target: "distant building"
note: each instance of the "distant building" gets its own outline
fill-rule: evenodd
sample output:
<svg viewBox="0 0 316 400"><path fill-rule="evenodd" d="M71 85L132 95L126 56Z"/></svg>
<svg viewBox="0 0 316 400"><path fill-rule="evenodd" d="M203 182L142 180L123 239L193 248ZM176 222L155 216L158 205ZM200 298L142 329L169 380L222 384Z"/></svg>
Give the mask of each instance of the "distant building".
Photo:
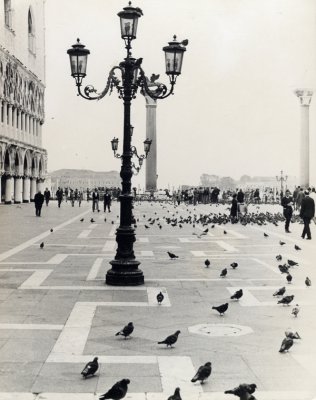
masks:
<svg viewBox="0 0 316 400"><path fill-rule="evenodd" d="M54 194L58 187L65 188L70 188L75 189L82 190L107 187L108 188L121 187L121 179L119 174L117 171L101 172L97 172L88 170L62 169L53 172L50 174L51 180L51 188Z"/></svg>
<svg viewBox="0 0 316 400"><path fill-rule="evenodd" d="M11 203L28 202L33 199L36 191L43 188L47 167L47 152L42 146L42 126L44 122L45 59L44 22L44 0L0 0L0 173L1 177L0 186L0 202Z"/></svg>

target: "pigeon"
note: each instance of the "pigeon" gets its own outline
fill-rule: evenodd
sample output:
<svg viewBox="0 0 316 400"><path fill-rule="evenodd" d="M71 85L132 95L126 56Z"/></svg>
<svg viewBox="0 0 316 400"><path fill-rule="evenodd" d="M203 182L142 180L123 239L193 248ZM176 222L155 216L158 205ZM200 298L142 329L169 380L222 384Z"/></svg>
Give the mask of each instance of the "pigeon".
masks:
<svg viewBox="0 0 316 400"><path fill-rule="evenodd" d="M169 254L170 259L174 259L178 258L178 256L168 251L167 250L168 256Z"/></svg>
<svg viewBox="0 0 316 400"><path fill-rule="evenodd" d="M226 277L227 273L227 268L224 268L221 272L220 277Z"/></svg>
<svg viewBox="0 0 316 400"><path fill-rule="evenodd" d="M295 250L299 251L300 250L302 249L297 245L294 245Z"/></svg>
<svg viewBox="0 0 316 400"><path fill-rule="evenodd" d="M306 277L305 282L306 287L307 287L311 286L311 281L309 277Z"/></svg>
<svg viewBox="0 0 316 400"><path fill-rule="evenodd" d="M289 273L288 272L286 277L288 284L291 284L293 278L291 274Z"/></svg>
<svg viewBox="0 0 316 400"><path fill-rule="evenodd" d="M163 302L164 298L164 296L161 291L157 294L157 301L159 305Z"/></svg>
<svg viewBox="0 0 316 400"><path fill-rule="evenodd" d="M275 296L283 296L286 290L286 289L287 288L283 287L279 289L272 295Z"/></svg>
<svg viewBox="0 0 316 400"><path fill-rule="evenodd" d="M282 260L282 256L281 255L277 255L276 258L277 261L281 261Z"/></svg>
<svg viewBox="0 0 316 400"><path fill-rule="evenodd" d="M53 228L51 228L50 230L51 234L53 232Z"/></svg>
<svg viewBox="0 0 316 400"><path fill-rule="evenodd" d="M295 305L297 306L293 307L291 314L293 314L296 318L298 314L300 310L300 309L298 304Z"/></svg>
<svg viewBox="0 0 316 400"><path fill-rule="evenodd" d="M204 231L203 229L203 233L208 233L209 229L207 227Z"/></svg>
<svg viewBox="0 0 316 400"><path fill-rule="evenodd" d="M125 339L133 332L134 328L134 326L132 322L129 322L123 329L115 334L115 336L121 335L124 336Z"/></svg>
<svg viewBox="0 0 316 400"><path fill-rule="evenodd" d="M284 265L279 265L278 267L281 273L288 273L288 268L286 264L282 264Z"/></svg>
<svg viewBox="0 0 316 400"><path fill-rule="evenodd" d="M189 41L190 40L186 39L181 42L181 43L183 46L187 46L189 42Z"/></svg>
<svg viewBox="0 0 316 400"><path fill-rule="evenodd" d="M172 345L176 343L178 339L178 335L181 333L178 329L175 333L167 337L165 340L158 342L158 344L167 344L165 345L172 347Z"/></svg>
<svg viewBox="0 0 316 400"><path fill-rule="evenodd" d="M231 390L227 390L223 393L228 394L232 394L240 398L240 400L256 400L254 396L252 396L256 389L256 384L248 384L245 383L241 384L237 387Z"/></svg>
<svg viewBox="0 0 316 400"><path fill-rule="evenodd" d="M299 264L296 262L292 260L288 259L288 265L292 267L294 266L298 266Z"/></svg>
<svg viewBox="0 0 316 400"><path fill-rule="evenodd" d="M222 315L227 311L228 307L228 303L224 303L226 304L223 304L219 306L213 306L212 309L214 309L218 311L220 315Z"/></svg>
<svg viewBox="0 0 316 400"><path fill-rule="evenodd" d="M122 379L122 380L115 383L109 391L99 397L99 400L111 399L114 400L119 400L125 397L126 394L128 389L128 385L131 381L128 379Z"/></svg>
<svg viewBox="0 0 316 400"><path fill-rule="evenodd" d="M225 229L223 232L226 236L227 232Z"/></svg>
<svg viewBox="0 0 316 400"><path fill-rule="evenodd" d="M80 219L80 222L83 222L84 220L84 218Z"/></svg>
<svg viewBox="0 0 316 400"><path fill-rule="evenodd" d="M277 304L284 304L288 305L293 301L294 297L294 295L288 295L290 296L286 296L279 300Z"/></svg>
<svg viewBox="0 0 316 400"><path fill-rule="evenodd" d="M283 339L279 352L282 353L289 350L292 346L294 342L293 339L287 337Z"/></svg>
<svg viewBox="0 0 316 400"><path fill-rule="evenodd" d="M95 221L92 217L90 220L91 223L94 223Z"/></svg>
<svg viewBox="0 0 316 400"><path fill-rule="evenodd" d="M44 242L41 242L40 244L40 248L43 249L44 247Z"/></svg>
<svg viewBox="0 0 316 400"><path fill-rule="evenodd" d="M204 263L207 268L210 266L210 262L207 258Z"/></svg>
<svg viewBox="0 0 316 400"><path fill-rule="evenodd" d="M279 243L281 246L285 245L286 243L280 240Z"/></svg>
<svg viewBox="0 0 316 400"><path fill-rule="evenodd" d="M144 227L147 229L151 228L149 226L145 224Z"/></svg>
<svg viewBox="0 0 316 400"><path fill-rule="evenodd" d="M299 336L298 332L294 332L296 333L289 331L285 331L285 335L287 338L296 339L301 339L300 334Z"/></svg>
<svg viewBox="0 0 316 400"><path fill-rule="evenodd" d="M231 264L229 265L234 269L238 267L238 263L234 262Z"/></svg>
<svg viewBox="0 0 316 400"><path fill-rule="evenodd" d="M229 298L238 300L243 296L243 292L242 289L238 290Z"/></svg>
<svg viewBox="0 0 316 400"><path fill-rule="evenodd" d="M104 218L104 222L108 221L106 220L108 219Z"/></svg>
<svg viewBox="0 0 316 400"><path fill-rule="evenodd" d="M264 232L264 237L269 237L269 235L265 233Z"/></svg>
<svg viewBox="0 0 316 400"><path fill-rule="evenodd" d="M204 365L200 366L196 374L191 380L191 382L201 381L201 384L203 384L205 379L206 379L211 375L212 369L211 362L208 362Z"/></svg>
<svg viewBox="0 0 316 400"><path fill-rule="evenodd" d="M84 378L87 378L89 376L93 376L98 369L99 367L98 361L98 357L95 357L93 360L93 361L88 362L82 371L81 374Z"/></svg>
<svg viewBox="0 0 316 400"><path fill-rule="evenodd" d="M168 400L182 400L181 396L180 395L180 389L178 386L175 390L174 394L168 397Z"/></svg>

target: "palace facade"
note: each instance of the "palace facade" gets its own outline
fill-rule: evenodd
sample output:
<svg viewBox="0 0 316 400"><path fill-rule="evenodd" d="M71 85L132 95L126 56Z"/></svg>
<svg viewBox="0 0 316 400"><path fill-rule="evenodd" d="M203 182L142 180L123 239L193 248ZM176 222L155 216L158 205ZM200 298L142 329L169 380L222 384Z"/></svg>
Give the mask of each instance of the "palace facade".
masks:
<svg viewBox="0 0 316 400"><path fill-rule="evenodd" d="M36 192L43 189L45 179L47 172L47 152L42 146L42 127L44 122L45 60L45 53L44 0L0 0L0 49L0 173L1 177L0 188L0 201L7 204L33 201Z"/></svg>

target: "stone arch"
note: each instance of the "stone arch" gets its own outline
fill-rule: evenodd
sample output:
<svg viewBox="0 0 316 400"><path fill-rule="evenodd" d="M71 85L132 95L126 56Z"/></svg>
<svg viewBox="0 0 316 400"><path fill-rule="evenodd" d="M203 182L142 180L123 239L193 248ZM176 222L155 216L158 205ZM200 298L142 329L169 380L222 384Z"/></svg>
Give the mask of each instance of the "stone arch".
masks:
<svg viewBox="0 0 316 400"><path fill-rule="evenodd" d="M31 172L32 160L32 156L30 151L28 150L27 150L24 155L23 168L24 174L25 176L29 176Z"/></svg>
<svg viewBox="0 0 316 400"><path fill-rule="evenodd" d="M40 157L39 160L38 168L39 172L39 177L42 177L45 173L45 166L44 162L43 157Z"/></svg>
<svg viewBox="0 0 316 400"><path fill-rule="evenodd" d="M8 147L4 152L4 164L3 168L6 174L10 174L11 172L11 157L10 152Z"/></svg>
<svg viewBox="0 0 316 400"><path fill-rule="evenodd" d="M14 170L16 175L18 176L22 176L23 174L23 153L22 149L18 148L17 148L15 152L14 163Z"/></svg>
<svg viewBox="0 0 316 400"><path fill-rule="evenodd" d="M31 169L31 173L33 178L36 177L38 177L38 158L36 153L32 153Z"/></svg>

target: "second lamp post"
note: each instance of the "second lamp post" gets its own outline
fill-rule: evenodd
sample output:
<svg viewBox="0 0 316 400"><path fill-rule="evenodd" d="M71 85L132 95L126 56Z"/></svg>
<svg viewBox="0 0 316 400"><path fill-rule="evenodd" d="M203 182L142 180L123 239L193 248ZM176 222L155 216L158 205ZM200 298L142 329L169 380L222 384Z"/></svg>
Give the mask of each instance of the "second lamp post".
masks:
<svg viewBox="0 0 316 400"><path fill-rule="evenodd" d="M131 56L131 41L136 38L138 20L143 14L140 8L132 7L130 1L128 6L117 14L120 18L121 36L124 41L127 54L123 61L117 66L113 67L110 71L105 89L100 93L91 85L86 86L82 92L81 87L83 78L86 76L87 58L90 53L79 40L67 52L70 58L71 74L75 79L79 95L88 100L99 100L115 88L123 101L124 111L123 151L120 157L122 161L120 175L122 179L122 191L119 197L120 205L120 225L116 232L117 249L115 257L110 263L112 267L106 274L106 283L110 285L122 286L139 285L144 283L144 274L139 268L140 262L136 260L134 252L133 245L136 240L135 232L132 226L132 205L133 197L131 193L131 181L133 170L132 156L138 153L131 143L131 102L136 96L138 89L155 99L162 99L168 97L173 92L177 77L181 72L183 57L188 41L178 42L175 35L173 41L163 48L165 54L166 70L171 86L169 90L163 83L157 83L154 90L149 89L148 80L141 66L142 58L136 59ZM118 141L116 138L114 144L112 140L112 148L117 150ZM146 156L139 156L140 165ZM144 152L149 151L148 142ZM116 72L120 74L120 79L116 76Z"/></svg>

